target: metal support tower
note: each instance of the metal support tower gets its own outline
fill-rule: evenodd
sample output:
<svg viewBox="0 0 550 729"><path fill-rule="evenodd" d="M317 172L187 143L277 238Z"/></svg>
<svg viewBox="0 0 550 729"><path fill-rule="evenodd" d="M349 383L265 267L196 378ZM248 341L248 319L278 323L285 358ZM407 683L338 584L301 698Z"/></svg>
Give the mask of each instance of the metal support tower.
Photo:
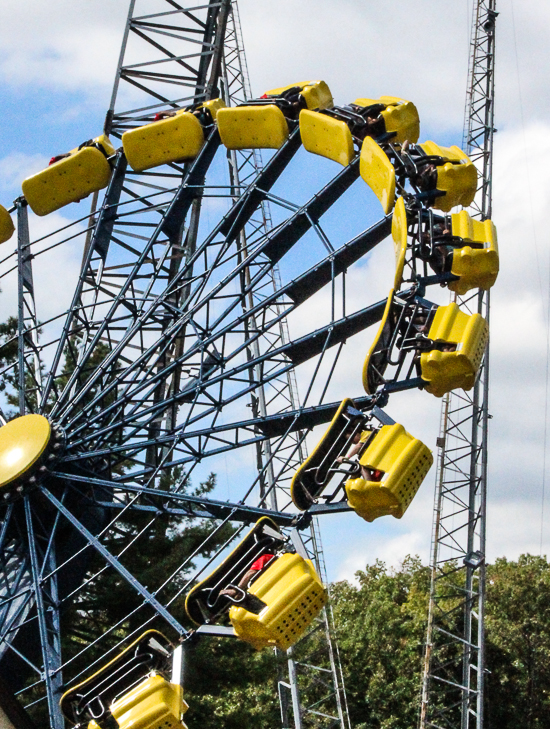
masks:
<svg viewBox="0 0 550 729"><path fill-rule="evenodd" d="M442 407L431 558L431 586L423 682L420 727L482 729L484 722L484 679L485 669L484 629L486 512L489 369L489 345L473 393L453 392L446 395ZM471 215L482 220L491 217L492 167L493 157L495 40L496 0L477 0L473 7L469 76L464 125L464 148L478 169L479 185ZM471 313L478 312L489 320L489 292L480 290L456 299L461 308Z"/></svg>
<svg viewBox="0 0 550 729"><path fill-rule="evenodd" d="M211 1L199 7L183 8L171 0L164 0L164 12L145 15L136 11L139 0L131 0L110 107L106 117L105 132L120 137L125 130L141 124L152 112L221 96L228 105L237 105L252 97L238 9L236 0ZM313 630L287 653L288 676L279 675L278 688L283 728L328 727L349 728L342 671L333 633L333 622L329 606L321 615ZM244 267L240 279L245 337L252 342L247 348L248 362L261 361L263 353L279 349L290 343L287 321L274 295L281 287L278 265L270 265L270 283L260 288L250 285L257 272L270 263L268 256L256 256L250 265ZM276 512L289 506L289 491L278 482L275 474L282 468L291 473L307 457L303 430L290 432L286 449L272 450L270 439L258 440L256 444L260 506ZM295 373L291 367L274 378L266 377L264 364L251 366L248 375L252 387L250 408L254 419L263 418L283 410L296 411L299 407ZM263 168L261 153L257 150L227 151L230 192L235 204ZM202 197L196 196L188 228L177 237L172 252L171 277L177 275L180 260L189 261L194 254L200 222ZM249 258L248 241L266 236L273 227L269 202L264 200L239 233L237 245L239 262ZM313 520L312 525L303 536L306 547L325 583L327 578L317 522ZM188 29L189 35L180 34L177 47L166 49L155 34L176 36L168 20L183 16L194 22ZM128 61L128 44L134 34L154 48L154 57L146 63ZM152 97L137 109L120 111L126 83ZM259 322L254 311L271 299L271 315L280 321L277 326L265 331L265 321ZM170 425L160 422L150 429L151 441ZM175 100L169 86L175 84L177 88L188 87L190 91ZM155 188L169 190L173 183L156 175ZM122 172L120 188L132 185L132 177ZM178 356L178 342L167 356L166 363ZM158 457L155 446L150 446L149 460L153 464ZM203 32L201 52L192 53ZM180 294L176 304L181 307L185 295ZM180 383L174 382L170 387L176 392ZM102 275L98 267L90 276ZM158 393L158 400L166 396L165 391ZM136 190L135 197L144 193Z"/></svg>

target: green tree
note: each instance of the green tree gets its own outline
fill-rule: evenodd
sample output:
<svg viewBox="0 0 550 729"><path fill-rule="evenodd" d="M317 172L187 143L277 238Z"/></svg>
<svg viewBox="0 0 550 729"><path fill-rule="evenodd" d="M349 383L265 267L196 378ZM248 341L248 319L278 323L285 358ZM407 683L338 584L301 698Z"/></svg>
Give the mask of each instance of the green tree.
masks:
<svg viewBox="0 0 550 729"><path fill-rule="evenodd" d="M336 583L332 589L337 634L345 679L352 726L357 729L371 727L388 729L417 726L422 648L425 637L425 625L429 587L429 570L416 558L407 557L399 570L390 570L380 561L356 573L357 586L346 582Z"/></svg>

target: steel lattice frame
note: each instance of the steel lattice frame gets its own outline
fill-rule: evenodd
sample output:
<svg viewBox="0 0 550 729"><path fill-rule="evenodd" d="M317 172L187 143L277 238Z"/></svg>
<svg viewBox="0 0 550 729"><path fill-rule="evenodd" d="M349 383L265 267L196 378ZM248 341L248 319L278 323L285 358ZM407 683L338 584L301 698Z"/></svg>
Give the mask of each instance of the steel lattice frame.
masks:
<svg viewBox="0 0 550 729"><path fill-rule="evenodd" d="M127 616L142 615L140 629L158 617L174 635L188 635L169 609L198 575L185 573L188 560L172 575L146 587L125 567L125 553L140 544L151 525L165 516L216 519L210 539L228 522L249 523L270 508L270 515L283 527L295 519L289 508L288 484L297 464L303 460L305 432L330 420L339 403L324 402L344 342L380 319L385 302L378 302L350 314L345 310L345 272L389 234L387 218L345 241L333 244L318 222L358 178L358 158L304 202L292 202L271 191L300 148L298 131L262 168L256 153L230 154L227 184L209 184L209 174L223 150L214 129L196 161L138 174L128 171L123 153L117 153L112 177L102 204L96 198L90 214L35 241L29 234L25 200L16 201L19 226L18 250L2 259L2 277L19 276L19 318L16 336L3 347L17 346L18 357L1 374L19 390L19 413L45 412L66 439L62 452L26 486L6 499L0 536L3 568L0 623L2 668L24 706L47 701L51 727L63 727L58 701L63 688L78 678L73 668L93 648L102 658L90 660L87 671L111 655L121 643L115 637L125 618L67 657L61 651L64 610L80 598L83 578L88 586L110 567L136 596ZM234 103L246 98L246 76L236 6L228 1L184 8L172 0L158 0L154 13L140 13L132 0L106 131L113 137L151 120L156 111L219 95ZM284 726L289 725L285 687L289 687L295 726L345 726L345 705L329 620L325 615L314 630L323 633L326 656L307 661L307 644L300 648L303 661L289 656L290 681L280 680ZM237 504L185 493L185 480L205 460L239 449L256 449L258 472ZM58 245L82 243L83 261L70 308L45 321L36 314L32 273ZM291 341L287 334L286 317L326 287L330 290L329 324ZM285 281L276 266L309 232L316 243L310 266ZM106 545L131 513L150 515L149 525L129 534L116 554ZM295 369L312 360L315 364L303 407L297 404L294 385ZM214 225L205 224L201 213L210 201L222 199L225 207ZM315 522L303 535L322 572ZM95 574L86 574L86 554L91 547L105 563ZM166 490L159 481L177 466L186 469L178 482ZM317 686L313 704L299 698L310 683ZM277 209L279 218L272 231L268 202ZM252 400L251 414L243 409Z"/></svg>
<svg viewBox="0 0 550 729"><path fill-rule="evenodd" d="M432 576L425 659L420 727L483 728L485 659L484 636L485 566L489 371L489 347L488 345L473 394L452 392L445 396L442 408L431 559ZM464 131L464 148L479 170L479 186L473 206L473 216L483 220L491 217L494 116L495 22L495 0L477 0L473 7L471 51ZM478 291L457 299L457 303L466 311L480 313L489 321L490 291Z"/></svg>

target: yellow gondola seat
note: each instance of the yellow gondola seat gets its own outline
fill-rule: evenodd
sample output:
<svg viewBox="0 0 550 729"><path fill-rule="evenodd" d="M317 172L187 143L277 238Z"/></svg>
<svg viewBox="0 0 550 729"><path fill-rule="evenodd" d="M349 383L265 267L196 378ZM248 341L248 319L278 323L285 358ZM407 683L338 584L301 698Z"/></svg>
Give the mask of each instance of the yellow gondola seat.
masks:
<svg viewBox="0 0 550 729"><path fill-rule="evenodd" d="M418 112L416 107L412 102L391 96L382 96L378 99L357 98L353 103L358 106L364 107L368 106L381 104L387 107L379 113L384 121L385 131L394 134L390 141L402 143L406 141L410 143L417 143L420 131L420 122Z"/></svg>
<svg viewBox="0 0 550 729"><path fill-rule="evenodd" d="M437 165L437 190L444 191L445 195L436 198L433 207L448 213L455 205L469 206L473 201L477 187L477 170L466 154L458 147L454 145L450 147L442 147L431 141L428 141L419 145L427 155L441 157L446 161L441 165Z"/></svg>
<svg viewBox="0 0 550 729"><path fill-rule="evenodd" d="M337 458L345 453L351 445L351 440L345 436L347 430L357 431L359 429L354 427L357 422L349 414L349 409L353 408L356 413L354 400L346 397L341 403L322 437L311 453L299 467L292 478L290 492L292 501L297 508L303 511L309 508L319 496L332 477L331 470Z"/></svg>
<svg viewBox="0 0 550 729"><path fill-rule="evenodd" d="M6 208L0 205L0 244L5 242L9 240L12 236L15 229L13 221L11 217Z"/></svg>
<svg viewBox="0 0 550 729"><path fill-rule="evenodd" d="M304 82L299 82L267 91L263 97L280 97L284 92L296 87L300 89L300 93L308 109L312 110L315 109L320 110L333 107L333 98L330 90L327 84L323 81L308 81Z"/></svg>
<svg viewBox="0 0 550 729"><path fill-rule="evenodd" d="M407 248L408 234L408 229L407 214L403 198L399 197L395 206L392 217L392 237L394 244L396 260L396 268L394 282L394 290L399 290L402 282Z"/></svg>
<svg viewBox="0 0 550 729"><path fill-rule="evenodd" d="M141 172L160 165L176 162L182 162L196 158L204 143L204 131L196 115L187 111L181 110L176 112L175 116L163 119L125 132L122 136L122 143L128 162L134 171ZM221 107L219 104L212 106L213 117Z"/></svg>
<svg viewBox="0 0 550 729"><path fill-rule="evenodd" d="M285 651L301 637L326 603L327 597L326 592L310 560L306 560L297 554L285 553L273 562L249 587L248 592L265 602L266 606L259 614L255 614L235 605L230 608L229 616L237 636L259 650L267 646L275 646Z"/></svg>
<svg viewBox="0 0 550 729"><path fill-rule="evenodd" d="M381 516L390 515L400 519L410 504L433 463L433 457L426 445L406 432L402 425L396 423L392 425L384 425L376 434L358 460L361 465L373 471L381 471L383 475L380 481L370 481L360 477L347 480L345 487L349 505L363 518L369 522Z"/></svg>
<svg viewBox="0 0 550 729"><path fill-rule="evenodd" d="M439 345L456 345L455 351L442 351L436 348L421 354L421 378L427 382L425 389L439 398L455 388L472 389L484 353L488 337L488 326L486 320L479 314L469 315L461 311L455 302L438 308L428 333L428 338Z"/></svg>
<svg viewBox="0 0 550 729"><path fill-rule="evenodd" d="M255 148L280 148L289 136L289 129L287 121L281 110L275 104L255 105L219 109L217 116L218 127L222 143L230 150L235 150Z"/></svg>
<svg viewBox="0 0 550 729"><path fill-rule="evenodd" d="M368 352L363 366L362 377L363 386L368 395L374 395L378 387L384 383L384 373L388 364L388 354L387 350L394 335L395 325L393 310L395 291L390 290L380 325L374 340Z"/></svg>
<svg viewBox="0 0 550 729"><path fill-rule="evenodd" d="M452 215L452 235L463 239L466 245L453 251L451 272L455 275L461 277L459 281L449 282L449 288L461 295L472 289L477 288L487 290L494 285L499 271L499 258L496 228L491 220L480 221L473 219L465 210ZM472 246L467 243L482 244L482 248Z"/></svg>
<svg viewBox="0 0 550 729"><path fill-rule="evenodd" d="M350 163L354 156L354 149L352 136L349 128L345 121L334 118L328 115L308 110L301 110L299 117L300 133L303 146L308 152L325 157L346 166Z"/></svg>
<svg viewBox="0 0 550 729"><path fill-rule="evenodd" d="M395 170L386 153L371 137L365 137L361 150L360 165L360 174L362 178L371 188L381 203L385 214L387 214L392 210L395 200L395 191L396 179Z"/></svg>
<svg viewBox="0 0 550 729"><path fill-rule="evenodd" d="M55 211L70 203L77 202L91 194L107 186L111 176L111 166L105 157L114 154L115 150L107 136L103 135L92 140L92 146L83 146L70 151L69 156L51 164L48 168L26 179L22 184L23 193L30 207L36 215L43 216Z"/></svg>
<svg viewBox="0 0 550 729"><path fill-rule="evenodd" d="M183 697L183 691L181 686L169 683L161 674L154 673L141 682L130 691L111 704L111 712L121 729L187 729L182 720L183 715L189 708Z"/></svg>

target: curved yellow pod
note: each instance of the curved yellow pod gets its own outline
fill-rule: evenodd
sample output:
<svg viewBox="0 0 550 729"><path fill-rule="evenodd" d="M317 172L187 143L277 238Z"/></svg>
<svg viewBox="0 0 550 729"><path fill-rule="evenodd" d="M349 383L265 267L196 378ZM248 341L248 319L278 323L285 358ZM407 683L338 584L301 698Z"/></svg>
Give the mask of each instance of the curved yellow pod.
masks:
<svg viewBox="0 0 550 729"><path fill-rule="evenodd" d="M51 427L49 421L42 416L35 413L15 418L0 428L0 487L4 487L15 481L25 473L37 462L44 452L50 440L51 434Z"/></svg>
<svg viewBox="0 0 550 729"><path fill-rule="evenodd" d="M70 151L68 156L52 164L44 170L26 179L22 184L23 193L30 207L36 215L43 216L55 211L70 203L78 202L92 193L104 188L108 185L111 175L111 168L105 156L98 148L91 146L85 146L80 149L76 148ZM116 151L105 134L92 140L97 144L101 145L107 155L112 155Z"/></svg>
<svg viewBox="0 0 550 729"><path fill-rule="evenodd" d="M429 339L442 344L456 345L455 351L443 351L436 349L420 354L421 376L427 383L424 389L438 397L454 389L460 388L467 390L472 388L484 353L488 338L488 326L486 320L479 314L469 315L461 311L455 302L438 308L428 334Z"/></svg>
<svg viewBox="0 0 550 729"><path fill-rule="evenodd" d="M496 228L491 220L480 221L472 218L465 210L452 215L452 234L463 239L466 245L453 251L451 272L455 275L461 277L459 281L449 282L449 289L461 295L472 289L477 288L487 290L494 285L499 271L499 258ZM483 248L473 247L467 243L483 244Z"/></svg>
<svg viewBox="0 0 550 729"><path fill-rule="evenodd" d="M289 89L297 87L300 88L300 94L304 99L308 109L318 109L320 110L333 107L333 98L330 90L328 86L323 80L315 81L298 82L266 91L264 96L280 96Z"/></svg>
<svg viewBox="0 0 550 729"><path fill-rule="evenodd" d="M407 215L403 198L399 196L394 209L392 219L392 237L394 244L396 260L396 269L394 281L394 289L399 290L402 282L407 246L407 236L408 232Z"/></svg>
<svg viewBox="0 0 550 729"><path fill-rule="evenodd" d="M252 584L248 591L266 603L266 607L258 614L251 613L242 607L231 606L229 616L237 636L259 650L267 646L275 646L285 651L301 637L326 603L327 597L326 592L310 560L306 560L297 554L285 553L278 558Z"/></svg>
<svg viewBox="0 0 550 729"><path fill-rule="evenodd" d="M365 137L361 150L360 165L360 174L363 180L367 183L381 203L385 214L388 214L394 206L396 181L395 170L384 150L370 137Z"/></svg>
<svg viewBox="0 0 550 729"><path fill-rule="evenodd" d="M407 433L402 425L396 423L392 425L384 425L372 440L359 460L361 465L373 471L383 471L381 481L369 481L361 477L347 480L345 487L349 506L355 510L361 517L370 522L379 517L387 515L401 518L410 504L433 463L433 457L430 450L419 440Z"/></svg>
<svg viewBox="0 0 550 729"><path fill-rule="evenodd" d="M6 208L0 205L0 244L5 242L9 240L12 236L15 229L13 221L11 217Z"/></svg>
<svg viewBox="0 0 550 729"><path fill-rule="evenodd" d="M308 152L328 158L344 166L348 166L354 156L353 140L349 127L344 121L336 119L326 114L322 114L314 111L302 110L299 116L300 133L303 146Z"/></svg>
<svg viewBox="0 0 550 729"><path fill-rule="evenodd" d="M381 113L385 126L386 132L395 134L391 141L402 143L406 141L413 143L417 143L420 132L420 122L417 108L412 102L392 96L382 96L378 99L357 98L353 103L361 107L370 106L376 104L383 104L387 106Z"/></svg>
<svg viewBox="0 0 550 729"><path fill-rule="evenodd" d="M375 338L369 350L363 366L362 377L363 386L367 394L372 395L376 392L377 387L383 382L383 373L387 366L387 358L378 356L377 350L384 347L390 341L393 331L392 327L391 314L392 306L395 293L393 289L389 293L381 322Z"/></svg>
<svg viewBox="0 0 550 729"><path fill-rule="evenodd" d="M281 110L274 104L247 106L220 109L217 114L217 122L222 143L230 150L235 150L257 148L271 148L276 149L282 146L289 135L288 124Z"/></svg>
<svg viewBox="0 0 550 729"><path fill-rule="evenodd" d="M135 172L140 172L164 164L194 159L199 153L204 143L204 134L202 126L195 115L189 112L181 111L173 117L160 120L126 132L122 136L123 148L129 164Z"/></svg>
<svg viewBox="0 0 550 729"><path fill-rule="evenodd" d="M111 704L110 710L120 729L186 729L186 725L182 722L182 717L189 707L183 699L183 690L180 685L172 684L158 674L154 674L141 682L130 691Z"/></svg>
<svg viewBox="0 0 550 729"><path fill-rule="evenodd" d="M434 208L449 213L454 206L459 205L466 207L473 202L477 187L477 170L466 154L458 146L442 147L432 141L428 141L419 145L428 155L439 156L447 160L443 165L437 166L437 190L445 192L444 196L437 197L433 205Z"/></svg>

